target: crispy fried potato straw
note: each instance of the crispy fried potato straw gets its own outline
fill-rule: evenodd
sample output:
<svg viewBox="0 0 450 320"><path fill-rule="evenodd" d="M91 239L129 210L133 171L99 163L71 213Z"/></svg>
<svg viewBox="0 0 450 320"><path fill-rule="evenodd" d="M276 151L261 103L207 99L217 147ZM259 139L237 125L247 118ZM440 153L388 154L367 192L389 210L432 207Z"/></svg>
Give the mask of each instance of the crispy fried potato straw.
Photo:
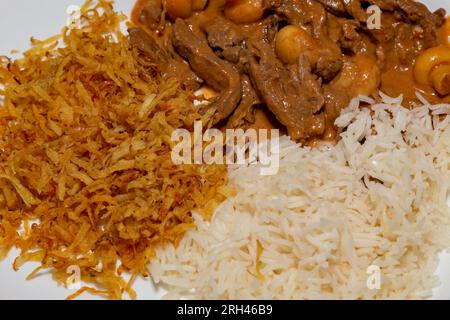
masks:
<svg viewBox="0 0 450 320"><path fill-rule="evenodd" d="M70 276L67 271L70 266L79 266L83 281L93 287L84 287L72 297L86 291L113 299L122 298L125 292L135 298L131 283L136 275L147 275L146 267L153 255L155 246L166 241L178 242L188 228L193 226L190 213L192 209L206 207L221 200L220 189L225 183L226 173L224 166L173 165L169 152L173 146L170 137L175 128L192 128L194 120L203 120L193 105L193 94L180 89L177 80L162 81L161 76L163 66L157 66L129 46L128 37L119 30L124 17L114 12L110 0L87 1L81 11L82 23L79 29L64 28L61 34L44 41L33 40L33 46L21 59L14 61L2 56L0 62L0 258L5 257L13 246L19 248L21 253L14 263L15 270L28 261L38 261L41 265L31 276L43 269L49 269L58 282L65 284ZM128 283L121 275L124 270L133 275Z"/></svg>

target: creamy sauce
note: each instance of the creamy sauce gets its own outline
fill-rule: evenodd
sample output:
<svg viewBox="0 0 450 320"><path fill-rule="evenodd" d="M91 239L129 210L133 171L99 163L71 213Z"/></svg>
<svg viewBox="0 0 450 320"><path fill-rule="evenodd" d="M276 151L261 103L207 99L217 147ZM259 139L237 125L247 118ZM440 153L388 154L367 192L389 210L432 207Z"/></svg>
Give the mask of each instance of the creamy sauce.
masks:
<svg viewBox="0 0 450 320"><path fill-rule="evenodd" d="M416 92L418 92L424 96L427 100L433 103L437 103L443 100L439 97L438 97L432 87L418 84L414 79L413 74L412 67L405 70L399 70L398 68L394 68L386 71L382 74L382 79L381 90L386 94L393 97L404 96L404 102L408 105L413 102L417 101Z"/></svg>

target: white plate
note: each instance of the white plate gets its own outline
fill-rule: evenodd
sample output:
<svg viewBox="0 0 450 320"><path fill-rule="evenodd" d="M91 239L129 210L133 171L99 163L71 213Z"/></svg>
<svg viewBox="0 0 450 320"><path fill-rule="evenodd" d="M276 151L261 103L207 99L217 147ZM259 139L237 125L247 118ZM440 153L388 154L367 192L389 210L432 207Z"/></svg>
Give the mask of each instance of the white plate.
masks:
<svg viewBox="0 0 450 320"><path fill-rule="evenodd" d="M65 23L67 18L66 10L71 5L81 5L85 0L15 0L13 1L0 1L0 55L9 55L12 49L23 50L28 47L30 36L34 36L41 40L58 32ZM25 278L37 265L27 264L19 272L14 272L11 267L13 259L17 255L17 251L12 251L8 258L0 263L0 299L62 299L74 292L56 284L48 274L41 275L32 281L26 281ZM441 279L442 285L434 291L433 299L450 299L450 254L442 254L441 261L437 273ZM138 279L134 285L139 299L159 299L163 292L155 290L150 280ZM125 13L130 12L135 0L116 0L116 9ZM444 1L422 0L433 9L440 7L446 7L450 14L450 1ZM93 297L88 295L84 295L80 298L88 299Z"/></svg>

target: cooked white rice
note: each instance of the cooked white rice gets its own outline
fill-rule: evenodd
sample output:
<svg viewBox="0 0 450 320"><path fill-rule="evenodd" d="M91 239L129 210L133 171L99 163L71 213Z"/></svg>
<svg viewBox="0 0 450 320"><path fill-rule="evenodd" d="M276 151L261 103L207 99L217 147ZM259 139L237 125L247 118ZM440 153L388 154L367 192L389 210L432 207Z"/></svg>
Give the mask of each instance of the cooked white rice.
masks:
<svg viewBox="0 0 450 320"><path fill-rule="evenodd" d="M171 245L160 248L150 268L154 281L168 289L168 298L251 299L320 299L425 298L431 296L431 289L440 283L434 274L440 251L450 247L450 210L446 203L449 191L450 173L450 105L424 105L411 111L401 107L401 98L395 99L382 95L383 103L376 104L368 97L355 98L335 123L344 130L342 138L336 146L317 149L301 148L286 137L280 139L280 172L273 176L260 176L259 165L229 167L230 184L241 191L218 207L211 222L205 222L196 214L197 230L190 231L176 249ZM367 289L368 266L380 267L381 279L380 289ZM370 108L360 108L361 102L373 104ZM258 258L258 242L263 250Z"/></svg>

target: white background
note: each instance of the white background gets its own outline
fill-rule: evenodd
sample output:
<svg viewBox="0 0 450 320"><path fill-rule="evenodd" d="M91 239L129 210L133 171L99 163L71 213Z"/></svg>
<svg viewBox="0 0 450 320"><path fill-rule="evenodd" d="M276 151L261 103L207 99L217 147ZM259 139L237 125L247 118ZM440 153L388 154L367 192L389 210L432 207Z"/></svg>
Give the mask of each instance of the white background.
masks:
<svg viewBox="0 0 450 320"><path fill-rule="evenodd" d="M15 0L11 1L5 0L0 0L0 55L9 55L12 48L22 51L28 47L30 37L33 36L39 39L44 39L57 33L65 23L67 18L66 10L69 5L80 5L85 1L81 0ZM30 264L26 265L17 273L12 270L12 261L18 252L11 252L8 258L0 262L0 299L63 299L73 292L57 285L48 274L41 275L31 281L26 281L25 278L37 265ZM437 273L440 277L443 284L434 292L434 298L441 299L450 299L450 255L444 254ZM150 280L138 279L134 287L138 294L138 299L155 299L160 297L162 293L155 290ZM116 9L129 15L135 0L116 0ZM421 0L432 8L446 7L450 14L450 0ZM80 298L93 298L88 295L84 295Z"/></svg>

